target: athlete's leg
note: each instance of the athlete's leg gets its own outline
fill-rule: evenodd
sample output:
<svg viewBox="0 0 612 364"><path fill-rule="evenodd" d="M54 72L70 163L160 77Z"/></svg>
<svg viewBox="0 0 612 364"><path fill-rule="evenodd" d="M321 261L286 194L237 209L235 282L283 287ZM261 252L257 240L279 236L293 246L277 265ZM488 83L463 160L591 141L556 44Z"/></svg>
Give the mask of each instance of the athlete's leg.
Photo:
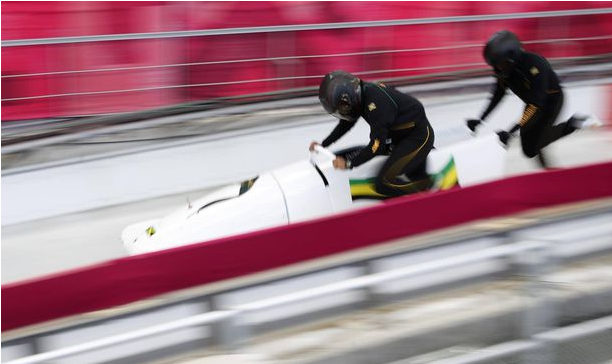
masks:
<svg viewBox="0 0 612 364"><path fill-rule="evenodd" d="M431 186L431 181L426 172L426 165L427 157L433 146L434 140L434 135L433 130L428 124L420 130L415 130L408 136L403 139L393 150L390 156L381 169L376 181L375 188L378 193L388 196L398 196L416 192L426 190ZM408 177L408 181L401 178L404 174Z"/></svg>
<svg viewBox="0 0 612 364"><path fill-rule="evenodd" d="M532 158L537 156L539 164L544 168L549 168L549 162L542 149L557 140L572 133L575 129L569 121L554 125L563 105L563 95L561 92L551 103L549 107L543 111L544 115L535 123L521 128L521 144L523 152L527 157Z"/></svg>

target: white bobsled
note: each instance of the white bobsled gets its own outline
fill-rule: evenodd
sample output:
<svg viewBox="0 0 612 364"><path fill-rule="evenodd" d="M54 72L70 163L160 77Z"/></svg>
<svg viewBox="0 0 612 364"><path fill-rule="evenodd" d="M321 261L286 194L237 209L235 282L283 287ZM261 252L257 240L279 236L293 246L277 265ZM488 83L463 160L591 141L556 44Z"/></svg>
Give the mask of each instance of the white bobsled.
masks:
<svg viewBox="0 0 612 364"><path fill-rule="evenodd" d="M373 188L373 181L386 157L378 156L369 162L351 170L335 170L332 165L335 154L319 146L312 154L310 160L305 160L261 174L253 179L223 187L181 207L164 217L132 224L124 229L121 236L124 245L130 255L145 253L273 227L316 218L363 206L364 199L378 197ZM427 169L434 181L432 191L470 185L502 178L504 171L505 151L494 133L486 136L465 141L442 148L432 150L428 157Z"/></svg>

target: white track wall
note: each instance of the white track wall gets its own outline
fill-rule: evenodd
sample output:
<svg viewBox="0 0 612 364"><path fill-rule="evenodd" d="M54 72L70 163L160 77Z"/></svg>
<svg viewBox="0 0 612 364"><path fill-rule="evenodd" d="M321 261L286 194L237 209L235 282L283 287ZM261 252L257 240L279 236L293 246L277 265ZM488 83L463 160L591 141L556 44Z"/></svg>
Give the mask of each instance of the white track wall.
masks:
<svg viewBox="0 0 612 364"><path fill-rule="evenodd" d="M333 118L322 115L320 123L292 127L273 131L259 132L255 129L241 135L219 134L217 139L197 142L162 149L7 175L2 177L3 200L2 205L2 226L43 218L147 199L177 193L212 187L253 177L264 171L308 157L307 147L312 140L321 140L329 133L335 124ZM423 99L428 117L436 132L436 146L440 146L470 137L463 123L466 118L479 116L487 102L488 94L483 93L458 96ZM605 120L609 117L610 85L573 87L569 84L566 88L565 106L560 119L565 119L574 112L593 113ZM487 133L502 128L507 128L520 118L524 104L513 95L507 95L479 133ZM362 119L354 129L331 149L367 143L369 131L367 124Z"/></svg>

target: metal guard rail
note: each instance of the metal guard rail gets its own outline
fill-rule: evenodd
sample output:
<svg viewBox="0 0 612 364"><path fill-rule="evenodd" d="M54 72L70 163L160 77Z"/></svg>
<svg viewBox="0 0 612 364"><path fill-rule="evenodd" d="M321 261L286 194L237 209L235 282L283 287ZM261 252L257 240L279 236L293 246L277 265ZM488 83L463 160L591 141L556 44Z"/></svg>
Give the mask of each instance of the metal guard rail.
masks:
<svg viewBox="0 0 612 364"><path fill-rule="evenodd" d="M533 241L527 240L444 258L407 267L367 275L300 291L214 311L92 341L13 360L5 364L35 364L109 347L190 327L217 324L217 335L222 346L230 350L246 340L249 331L239 326L243 323L238 319L246 313L272 308L349 291L359 290L366 291L366 300L377 285L403 279L419 277L421 286L434 287L467 279L459 273L441 279L422 275L437 273L452 268L466 267L482 262L505 259L504 263L497 269L486 268L478 270L478 275L483 276L497 273L507 270L507 266L518 260L520 256L542 253L546 256L554 256L558 258L570 258L561 252L555 252L552 243L543 241ZM492 359L540 347L548 341L561 341L592 332L612 329L612 316L568 327L553 330L535 335L532 339L500 344L480 352L468 354L462 357L440 362L435 364L461 364L478 363L485 359ZM612 241L604 243L584 244L579 247L581 253L587 255L612 250ZM542 262L537 259L527 264L537 265ZM403 289L404 293L415 289ZM571 258L575 258L572 252Z"/></svg>
<svg viewBox="0 0 612 364"><path fill-rule="evenodd" d="M295 89L210 100L203 102L181 104L155 109L125 113L76 118L68 118L38 125L36 130L29 129L30 122L12 122L16 126L9 125L3 126L2 145L2 155L60 142L67 142L81 138L84 134L89 135L110 132L110 127L129 128L131 124L139 124L134 128L139 128L146 124L157 124L159 120L165 117L165 121L158 124L176 123L196 118L224 113L238 112L235 108L240 108L241 112L283 108L315 104L315 99L308 99L316 93L316 87L307 87L299 89ZM381 80L386 83L398 87L405 88L418 97L449 92L456 89L476 91L489 90L492 81L488 77L490 70L479 69L467 71L437 73L424 76L414 76ZM609 61L611 54L601 58L588 57L582 60L561 60L558 65L566 67L558 69L558 75L566 80L592 79L598 83L612 75L612 63L601 63L581 65L582 61ZM568 66L569 62L577 62L575 66ZM276 102L284 103L281 105L270 105Z"/></svg>
<svg viewBox="0 0 612 364"><path fill-rule="evenodd" d="M262 27L251 27L203 30L122 34L112 35L82 36L16 40L1 41L1 47L29 46L33 45L58 44L126 40L172 38L202 36L266 33L296 31L341 29L375 27L430 24L438 24L464 22L542 18L607 14L612 13L612 8L551 11L520 13L497 14L428 18L391 20L331 23L296 25L289 25Z"/></svg>
<svg viewBox="0 0 612 364"><path fill-rule="evenodd" d="M562 328L554 329L534 335L532 339L528 340L517 340L487 347L472 353L449 359L439 360L430 364L477 364L484 363L491 360L502 360L510 356L524 354L527 352L546 349L547 345L561 344L587 336L612 330L612 316L605 317L592 320Z"/></svg>

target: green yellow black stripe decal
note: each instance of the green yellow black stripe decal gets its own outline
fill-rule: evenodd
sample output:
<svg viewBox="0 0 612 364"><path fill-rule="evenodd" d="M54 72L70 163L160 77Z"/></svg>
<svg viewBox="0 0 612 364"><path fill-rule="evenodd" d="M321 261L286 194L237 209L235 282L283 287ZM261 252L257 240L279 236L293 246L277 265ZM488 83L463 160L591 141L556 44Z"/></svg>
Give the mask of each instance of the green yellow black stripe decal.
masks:
<svg viewBox="0 0 612 364"><path fill-rule="evenodd" d="M437 173L430 176L434 181L434 184L431 190L447 190L457 186L459 186L458 181L457 171L454 159L452 156L443 169ZM374 187L376 178L370 178L368 179L352 179L349 181L351 194L353 199L360 199L364 198L375 199L384 199L389 197L377 192Z"/></svg>
<svg viewBox="0 0 612 364"><path fill-rule="evenodd" d="M371 178L369 179L358 179L349 181L350 187L351 195L354 199L363 198L382 199L387 198L387 196L380 194L375 190L374 186L375 182L375 178Z"/></svg>
<svg viewBox="0 0 612 364"><path fill-rule="evenodd" d="M458 180L456 166L453 158L452 157L442 170L433 176L432 177L434 180L434 189L445 190L458 186Z"/></svg>

